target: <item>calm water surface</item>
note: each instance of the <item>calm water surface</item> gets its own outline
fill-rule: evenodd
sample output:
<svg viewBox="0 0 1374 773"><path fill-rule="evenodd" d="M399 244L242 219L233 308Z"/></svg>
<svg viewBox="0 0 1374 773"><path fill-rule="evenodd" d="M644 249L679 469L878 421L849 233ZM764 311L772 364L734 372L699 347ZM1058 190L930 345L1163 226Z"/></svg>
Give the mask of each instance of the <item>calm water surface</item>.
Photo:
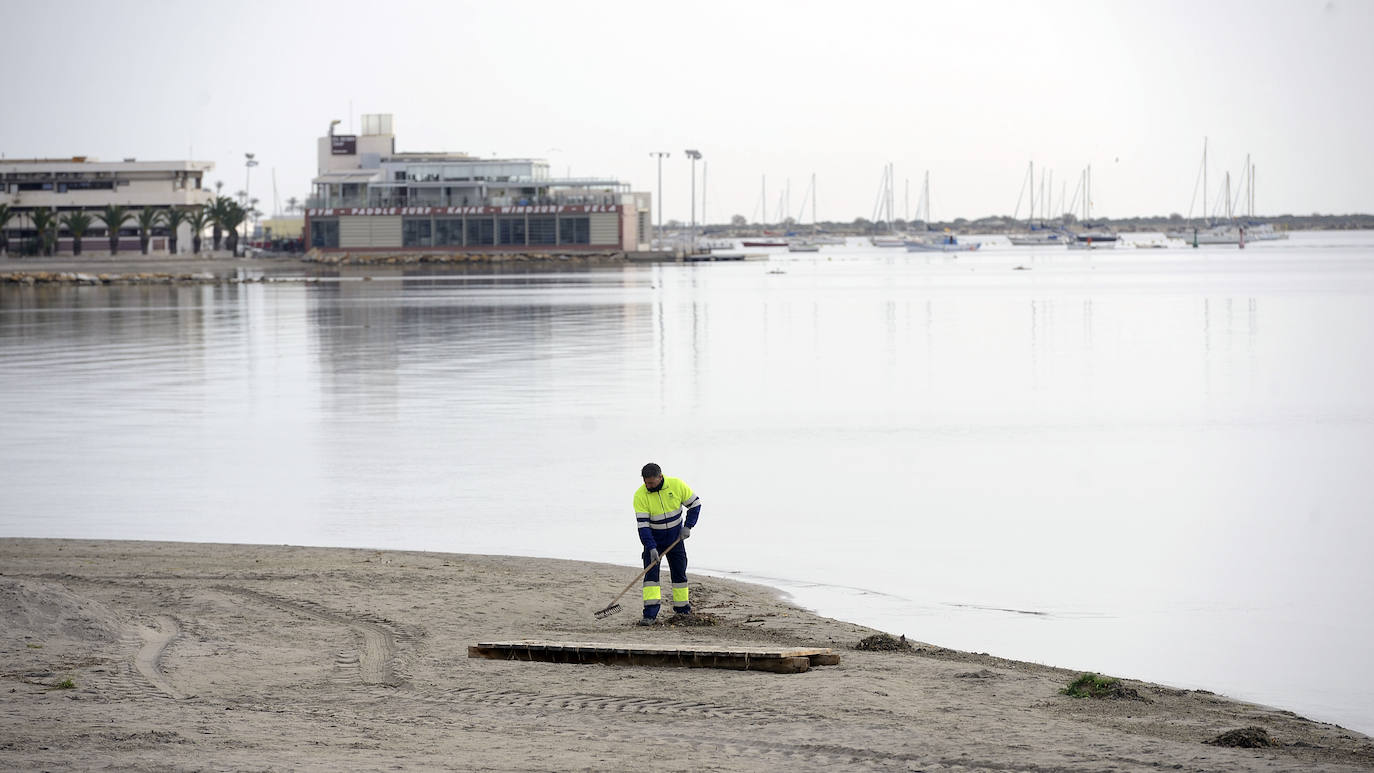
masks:
<svg viewBox="0 0 1374 773"><path fill-rule="evenodd" d="M6 536L181 540L383 547L638 562L631 499L640 465L654 459L703 494L703 521L689 547L697 570L776 584L814 610L946 646L1223 692L1374 733L1374 524L1370 523L1374 428L1374 235L1335 232L1248 247L1097 252L1034 251L997 244L953 259L855 245L734 264L415 276L372 270L323 277L316 283L174 287L0 288L0 533Z"/></svg>

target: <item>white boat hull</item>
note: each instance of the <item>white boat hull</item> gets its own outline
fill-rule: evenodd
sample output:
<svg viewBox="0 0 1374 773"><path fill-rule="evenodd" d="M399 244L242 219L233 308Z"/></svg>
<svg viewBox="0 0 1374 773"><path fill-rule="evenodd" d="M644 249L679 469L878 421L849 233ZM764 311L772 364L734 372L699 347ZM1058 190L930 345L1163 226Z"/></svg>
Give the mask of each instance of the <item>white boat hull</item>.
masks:
<svg viewBox="0 0 1374 773"><path fill-rule="evenodd" d="M1068 249L1087 249L1096 250L1115 249L1117 245L1117 240L1089 240L1087 241L1075 241L1068 244Z"/></svg>
<svg viewBox="0 0 1374 773"><path fill-rule="evenodd" d="M1241 240L1240 227L1232 225L1220 225L1207 228L1177 230L1165 234L1170 238L1177 238L1190 245L1195 242L1199 245L1238 245ZM1244 241L1251 242L1277 240L1289 238L1287 233L1275 231L1271 224L1263 223L1244 227Z"/></svg>
<svg viewBox="0 0 1374 773"><path fill-rule="evenodd" d="M1072 238L1056 233L1029 233L1027 234L1012 234L1007 236L1011 244L1018 246L1061 246L1069 242Z"/></svg>
<svg viewBox="0 0 1374 773"><path fill-rule="evenodd" d="M978 250L980 243L970 243L966 244L942 242L927 242L918 240L904 242L908 252L964 252Z"/></svg>

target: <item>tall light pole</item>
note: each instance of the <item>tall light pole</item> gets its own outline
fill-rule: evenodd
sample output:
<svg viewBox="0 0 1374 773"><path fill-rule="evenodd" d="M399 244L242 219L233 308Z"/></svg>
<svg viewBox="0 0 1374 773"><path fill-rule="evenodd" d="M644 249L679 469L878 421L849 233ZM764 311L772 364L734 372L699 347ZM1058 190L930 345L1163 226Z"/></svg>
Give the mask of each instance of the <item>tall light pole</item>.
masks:
<svg viewBox="0 0 1374 773"><path fill-rule="evenodd" d="M247 207L245 214L245 235L244 240L246 242L251 234L251 214L252 210L251 199L251 189L250 185L251 177L251 168L259 164L255 159L255 154L246 152L245 155L246 176L245 191L245 203Z"/></svg>
<svg viewBox="0 0 1374 773"><path fill-rule="evenodd" d="M701 158L701 152L689 149L684 151L691 161L691 217L690 240L690 249L694 254L695 250L695 235L696 231L695 216L695 162Z"/></svg>
<svg viewBox="0 0 1374 773"><path fill-rule="evenodd" d="M662 218L662 210L663 206L661 177L662 159L671 155L669 152L651 152L649 155L657 158L658 177L657 182L658 189L656 207L658 211L658 220L654 236L654 241L661 240Z"/></svg>

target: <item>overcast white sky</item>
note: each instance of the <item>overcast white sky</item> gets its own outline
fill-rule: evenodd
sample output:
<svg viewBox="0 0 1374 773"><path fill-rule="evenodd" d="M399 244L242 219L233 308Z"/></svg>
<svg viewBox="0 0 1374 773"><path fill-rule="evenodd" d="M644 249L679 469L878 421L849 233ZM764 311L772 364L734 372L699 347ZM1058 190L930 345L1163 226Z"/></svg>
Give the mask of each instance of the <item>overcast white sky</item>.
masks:
<svg viewBox="0 0 1374 773"><path fill-rule="evenodd" d="M899 216L908 178L914 210L923 173L930 171L933 219L1013 213L1028 161L1053 172L1056 201L1064 181L1071 197L1083 166L1092 163L1094 214L1108 217L1189 212L1206 136L1214 193L1226 170L1238 177L1249 151L1257 168L1257 209L1261 214L1374 212L1374 0L1063 2L432 2L95 2L0 0L7 89L0 115L0 151L6 156L213 160L227 192L244 187L243 152L257 153L252 190L271 209L273 169L280 199L306 196L315 168L315 140L335 117L356 128L361 113L394 113L398 149L548 158L558 174L614 176L650 192L656 188L654 150L673 152L663 165L664 219L688 219L690 177L684 148L699 148L707 165L707 219L758 218L762 176L767 175L770 220L790 178L790 213L798 216L811 174L817 175L821 220L872 216L885 162L895 163Z"/></svg>

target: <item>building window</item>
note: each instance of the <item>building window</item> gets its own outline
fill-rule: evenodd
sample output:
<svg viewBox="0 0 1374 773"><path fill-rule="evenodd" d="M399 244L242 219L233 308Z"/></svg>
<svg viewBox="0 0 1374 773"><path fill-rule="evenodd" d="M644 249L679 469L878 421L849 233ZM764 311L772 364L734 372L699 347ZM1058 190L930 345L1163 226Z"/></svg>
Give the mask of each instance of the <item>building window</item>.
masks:
<svg viewBox="0 0 1374 773"><path fill-rule="evenodd" d="M72 191L79 190L111 190L115 187L112 181L93 181L78 180L58 184L60 192Z"/></svg>
<svg viewBox="0 0 1374 773"><path fill-rule="evenodd" d="M463 244L463 220L456 218L441 218L435 220L434 246L451 246Z"/></svg>
<svg viewBox="0 0 1374 773"><path fill-rule="evenodd" d="M410 247L423 247L432 246L432 221L428 218L406 218L402 220L403 240L403 246Z"/></svg>
<svg viewBox="0 0 1374 773"><path fill-rule="evenodd" d="M564 217L559 220L559 244L590 244L590 217Z"/></svg>
<svg viewBox="0 0 1374 773"><path fill-rule="evenodd" d="M495 244L495 231L494 222L491 218L467 219L467 246L489 246Z"/></svg>
<svg viewBox="0 0 1374 773"><path fill-rule="evenodd" d="M557 243L556 217L531 217L529 221L529 244L552 245Z"/></svg>
<svg viewBox="0 0 1374 773"><path fill-rule="evenodd" d="M524 216L512 218L499 218L500 245L526 245L526 224Z"/></svg>
<svg viewBox="0 0 1374 773"><path fill-rule="evenodd" d="M339 247L339 221L331 219L332 220L311 220L310 227L311 246L323 248Z"/></svg>

